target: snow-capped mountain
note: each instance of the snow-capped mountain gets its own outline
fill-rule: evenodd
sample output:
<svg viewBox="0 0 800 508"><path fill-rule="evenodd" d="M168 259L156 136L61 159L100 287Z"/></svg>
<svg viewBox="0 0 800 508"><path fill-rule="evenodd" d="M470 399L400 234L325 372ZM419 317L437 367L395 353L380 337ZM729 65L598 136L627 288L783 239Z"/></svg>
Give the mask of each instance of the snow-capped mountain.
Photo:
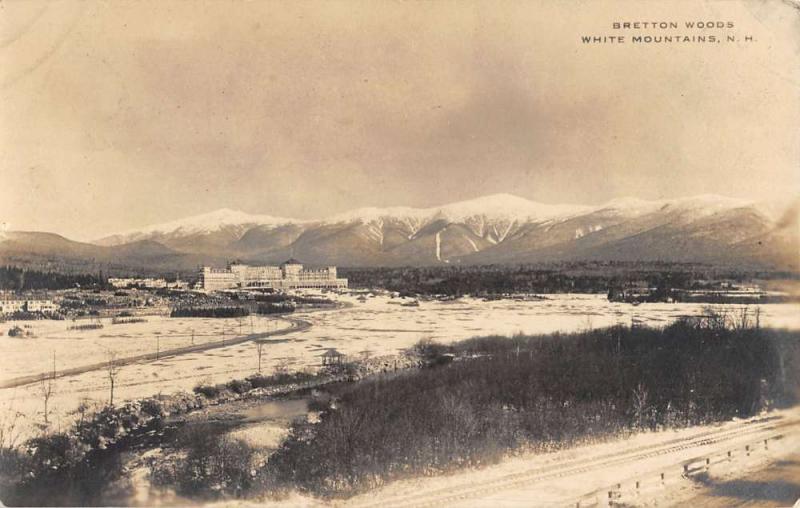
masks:
<svg viewBox="0 0 800 508"><path fill-rule="evenodd" d="M591 207L575 205L552 205L534 202L511 194L494 194L466 201L452 203L438 207L426 208L393 207L389 208L363 208L350 211L328 218L324 222L335 223L348 222L357 220L366 221L387 218L443 219L454 222L465 221L471 218L482 217L492 220L540 220L560 216L564 216L585 211Z"/></svg>
<svg viewBox="0 0 800 508"><path fill-rule="evenodd" d="M235 234L243 234L249 227L269 225L273 226L299 222L303 222L293 219L283 218L266 215L255 215L235 210L224 208L212 212L170 222L149 226L141 229L128 231L100 239L96 243L100 245L115 245L148 239L156 240L168 237L183 237L214 234L222 231L229 230Z"/></svg>
<svg viewBox="0 0 800 508"><path fill-rule="evenodd" d="M497 194L431 208L392 207L386 208L363 208L316 220L302 220L250 214L236 210L224 209L196 216L125 232L100 239L96 244L108 246L144 240L156 241L177 249L204 250L208 247L225 245L241 240L252 246L254 236L263 236L268 232L292 231L297 232L313 228L338 229L345 225L362 224L381 244L386 238L385 232L390 236L399 234L409 241L427 226L437 223L462 224L476 235L493 244L500 242L520 225L532 221L537 222L569 216L589 210L587 206L563 205L551 205L533 202L510 194Z"/></svg>
<svg viewBox="0 0 800 508"><path fill-rule="evenodd" d="M734 264L772 265L791 268L797 266L798 239L797 222L785 219L800 208L766 206L752 202L712 195L650 201L634 198L620 198L595 206L542 204L507 194L497 194L431 208L392 207L386 208L363 208L324 218L304 220L252 214L226 209L110 236L95 242L105 247L119 247L139 241L169 249L169 260L217 263L232 259L274 263L293 256L308 264L335 264L345 266L412 265L542 262L568 260L683 261Z"/></svg>

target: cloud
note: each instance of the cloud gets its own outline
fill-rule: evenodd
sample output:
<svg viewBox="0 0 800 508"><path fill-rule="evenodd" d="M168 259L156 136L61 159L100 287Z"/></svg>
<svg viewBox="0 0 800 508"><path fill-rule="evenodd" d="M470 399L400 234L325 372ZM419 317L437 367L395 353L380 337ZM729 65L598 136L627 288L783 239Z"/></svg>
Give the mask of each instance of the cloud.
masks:
<svg viewBox="0 0 800 508"><path fill-rule="evenodd" d="M162 2L89 3L65 13L70 3L12 2L0 38L0 81L7 83L0 104L4 177L0 214L17 227L53 230L83 239L223 207L282 216L317 217L355 207L393 205L428 206L493 192L512 192L539 201L597 203L623 194L655 198L712 192L765 200L778 190L798 187L798 83L797 16L787 7L782 15L751 11L747 2L716 3L714 8L682 2L623 4L629 17L728 17L763 42L753 46L585 47L578 41L582 33L606 30L620 4L612 2L469 3L263 2Z"/></svg>

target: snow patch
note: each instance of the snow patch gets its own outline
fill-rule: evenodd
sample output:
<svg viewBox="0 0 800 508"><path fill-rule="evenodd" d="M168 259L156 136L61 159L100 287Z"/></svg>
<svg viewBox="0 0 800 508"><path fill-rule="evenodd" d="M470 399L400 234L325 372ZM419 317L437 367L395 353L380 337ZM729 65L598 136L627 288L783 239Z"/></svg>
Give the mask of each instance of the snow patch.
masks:
<svg viewBox="0 0 800 508"><path fill-rule="evenodd" d="M382 219L378 219L378 220L370 222L369 226L369 230L382 247L384 244L384 233L383 229L384 223Z"/></svg>
<svg viewBox="0 0 800 508"><path fill-rule="evenodd" d="M579 239L589 234L603 230L603 225L591 225L585 231L582 227L575 230L575 240Z"/></svg>
<svg viewBox="0 0 800 508"><path fill-rule="evenodd" d="M120 244L149 238L154 235L166 235L175 234L182 236L213 233L228 227L239 226L242 231L247 226L269 226L276 227L280 225L305 222L296 219L277 217L266 215L255 215L231 209L221 209L213 212L165 223L150 226L137 230L131 230L105 238L99 243L112 244Z"/></svg>
<svg viewBox="0 0 800 508"><path fill-rule="evenodd" d="M751 201L710 194L680 198L656 200L646 200L630 197L618 198L610 201L598 207L595 211L604 211L609 210L623 213L627 215L641 215L651 213L666 207L679 211L694 211L709 215L724 210L753 205Z"/></svg>
<svg viewBox="0 0 800 508"><path fill-rule="evenodd" d="M429 223L439 219L464 223L474 218L478 236L482 236L488 222L506 221L510 222L571 216L591 210L591 207L576 205L554 205L539 203L509 194L496 194L465 201L452 203L440 207L424 208L397 207L379 208L371 207L357 209L333 216L324 221L328 223L350 222L359 220L364 221L374 220L378 218L392 218L404 220L415 220L422 223Z"/></svg>

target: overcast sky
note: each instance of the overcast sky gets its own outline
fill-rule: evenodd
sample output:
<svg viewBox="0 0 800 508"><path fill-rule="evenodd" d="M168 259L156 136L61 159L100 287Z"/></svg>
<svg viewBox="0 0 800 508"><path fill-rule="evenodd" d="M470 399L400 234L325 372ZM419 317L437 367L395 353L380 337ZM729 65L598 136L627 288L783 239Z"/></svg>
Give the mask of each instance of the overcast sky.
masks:
<svg viewBox="0 0 800 508"><path fill-rule="evenodd" d="M711 193L758 199L800 190L800 93L800 12L787 0L648 2L312 2L158 2L3 2L0 6L0 219L8 228L54 231L79 240L226 207L250 212L303 218L320 217L360 206L431 206L504 191L541 202L595 204L620 196L659 198ZM733 21L735 36L753 35L754 43L639 45L584 45L581 34L616 35L612 21ZM666 34L697 35L696 31L678 29Z"/></svg>

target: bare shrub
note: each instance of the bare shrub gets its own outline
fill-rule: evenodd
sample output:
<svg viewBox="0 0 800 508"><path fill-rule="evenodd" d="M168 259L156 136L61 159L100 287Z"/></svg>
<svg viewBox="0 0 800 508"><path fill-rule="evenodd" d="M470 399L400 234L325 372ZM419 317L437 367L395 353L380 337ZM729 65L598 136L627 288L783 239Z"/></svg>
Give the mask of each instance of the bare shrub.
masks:
<svg viewBox="0 0 800 508"><path fill-rule="evenodd" d="M44 407L43 408L43 417L45 426L49 426L49 402L54 392L55 380L53 376L41 376L39 387L39 393L42 398Z"/></svg>
<svg viewBox="0 0 800 508"><path fill-rule="evenodd" d="M644 384L639 383L633 392L633 405L634 417L637 423L638 429L644 429L648 411L648 391Z"/></svg>
<svg viewBox="0 0 800 508"><path fill-rule="evenodd" d="M207 425L194 425L184 429L178 439L179 443L187 452L186 458L182 461L175 473L179 493L196 497L218 498L223 497L242 497L251 489L255 475L253 468L254 449L242 440L237 440L221 434L216 430Z"/></svg>

